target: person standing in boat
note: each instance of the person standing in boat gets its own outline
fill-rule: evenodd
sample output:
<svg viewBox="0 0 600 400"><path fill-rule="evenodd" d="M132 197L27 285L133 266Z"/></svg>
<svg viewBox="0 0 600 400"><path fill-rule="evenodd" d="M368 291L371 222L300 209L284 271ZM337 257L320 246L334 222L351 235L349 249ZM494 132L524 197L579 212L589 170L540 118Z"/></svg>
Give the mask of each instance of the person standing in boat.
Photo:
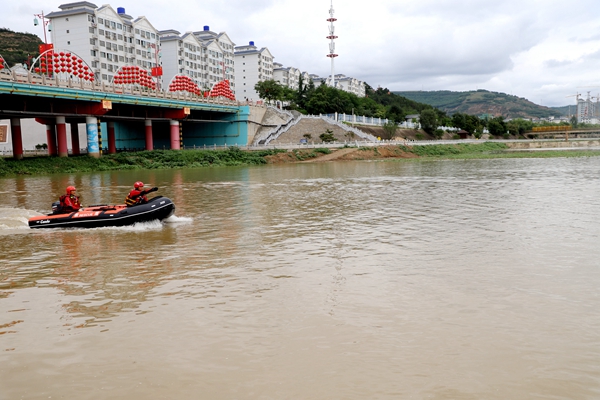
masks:
<svg viewBox="0 0 600 400"><path fill-rule="evenodd" d="M59 200L60 202L60 211L63 212L68 213L72 212L79 211L81 207L80 201L80 197L76 195L76 188L73 186L68 186L66 189L66 194L61 196Z"/></svg>
<svg viewBox="0 0 600 400"><path fill-rule="evenodd" d="M148 202L147 194L151 192L157 191L159 189L156 187L152 187L154 188L144 190L144 182L139 181L134 184L134 188L129 194L125 200L126 206L132 206L140 204L144 204Z"/></svg>

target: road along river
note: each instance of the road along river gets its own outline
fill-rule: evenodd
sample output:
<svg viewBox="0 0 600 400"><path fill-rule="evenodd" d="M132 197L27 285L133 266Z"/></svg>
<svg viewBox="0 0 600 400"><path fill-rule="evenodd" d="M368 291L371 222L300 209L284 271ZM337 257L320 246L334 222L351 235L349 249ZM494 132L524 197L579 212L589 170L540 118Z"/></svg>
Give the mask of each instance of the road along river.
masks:
<svg viewBox="0 0 600 400"><path fill-rule="evenodd" d="M575 158L410 162L349 162L165 171L120 172L0 179L0 399L323 399L600 399L600 212L600 158ZM121 203L135 181L141 179L175 202L177 214L163 224L152 223L131 227L82 230L29 230L27 217L48 209L68 184L76 185L85 205Z"/></svg>

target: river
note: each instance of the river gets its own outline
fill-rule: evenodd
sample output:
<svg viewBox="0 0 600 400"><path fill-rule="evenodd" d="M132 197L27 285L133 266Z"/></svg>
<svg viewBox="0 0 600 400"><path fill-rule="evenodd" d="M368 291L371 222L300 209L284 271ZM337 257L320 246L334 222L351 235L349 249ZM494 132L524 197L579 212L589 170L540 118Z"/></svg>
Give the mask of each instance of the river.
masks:
<svg viewBox="0 0 600 400"><path fill-rule="evenodd" d="M0 179L0 399L493 399L600 399L600 212L600 157L573 158L411 162L340 162L251 167L81 174ZM46 211L69 183L76 186L84 204L120 204L137 179L160 188L158 194L172 198L178 209L168 221L122 228L35 230L27 228L27 217Z"/></svg>

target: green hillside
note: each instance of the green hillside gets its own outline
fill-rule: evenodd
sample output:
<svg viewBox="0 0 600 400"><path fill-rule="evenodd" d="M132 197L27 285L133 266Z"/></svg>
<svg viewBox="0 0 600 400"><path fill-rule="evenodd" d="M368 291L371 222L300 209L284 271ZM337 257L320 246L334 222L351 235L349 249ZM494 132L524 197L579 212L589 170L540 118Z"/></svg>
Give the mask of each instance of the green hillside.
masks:
<svg viewBox="0 0 600 400"><path fill-rule="evenodd" d="M473 115L489 114L493 116L501 116L509 118L542 118L565 115L564 107L558 108L551 108L538 105L524 98L497 92L492 92L485 90L479 90L475 91L460 92L446 91L398 91L393 93L418 102L428 104L450 114L457 112Z"/></svg>
<svg viewBox="0 0 600 400"><path fill-rule="evenodd" d="M13 32L12 30L4 28L0 28L0 54L11 68L15 63L26 63L29 57L34 58L39 55L39 46L42 42L39 37L33 34Z"/></svg>

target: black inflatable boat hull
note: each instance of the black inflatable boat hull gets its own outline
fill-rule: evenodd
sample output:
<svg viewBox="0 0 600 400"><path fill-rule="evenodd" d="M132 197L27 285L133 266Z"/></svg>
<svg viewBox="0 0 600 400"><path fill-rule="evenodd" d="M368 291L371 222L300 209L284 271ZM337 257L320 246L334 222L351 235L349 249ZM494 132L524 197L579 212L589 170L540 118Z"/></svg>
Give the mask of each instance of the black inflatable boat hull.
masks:
<svg viewBox="0 0 600 400"><path fill-rule="evenodd" d="M99 205L87 207L79 211L65 214L53 214L33 217L29 219L29 228L85 228L114 227L132 225L138 223L147 222L156 220L161 221L173 215L175 210L175 206L169 198L160 196L151 199L145 204L128 207L124 205Z"/></svg>

